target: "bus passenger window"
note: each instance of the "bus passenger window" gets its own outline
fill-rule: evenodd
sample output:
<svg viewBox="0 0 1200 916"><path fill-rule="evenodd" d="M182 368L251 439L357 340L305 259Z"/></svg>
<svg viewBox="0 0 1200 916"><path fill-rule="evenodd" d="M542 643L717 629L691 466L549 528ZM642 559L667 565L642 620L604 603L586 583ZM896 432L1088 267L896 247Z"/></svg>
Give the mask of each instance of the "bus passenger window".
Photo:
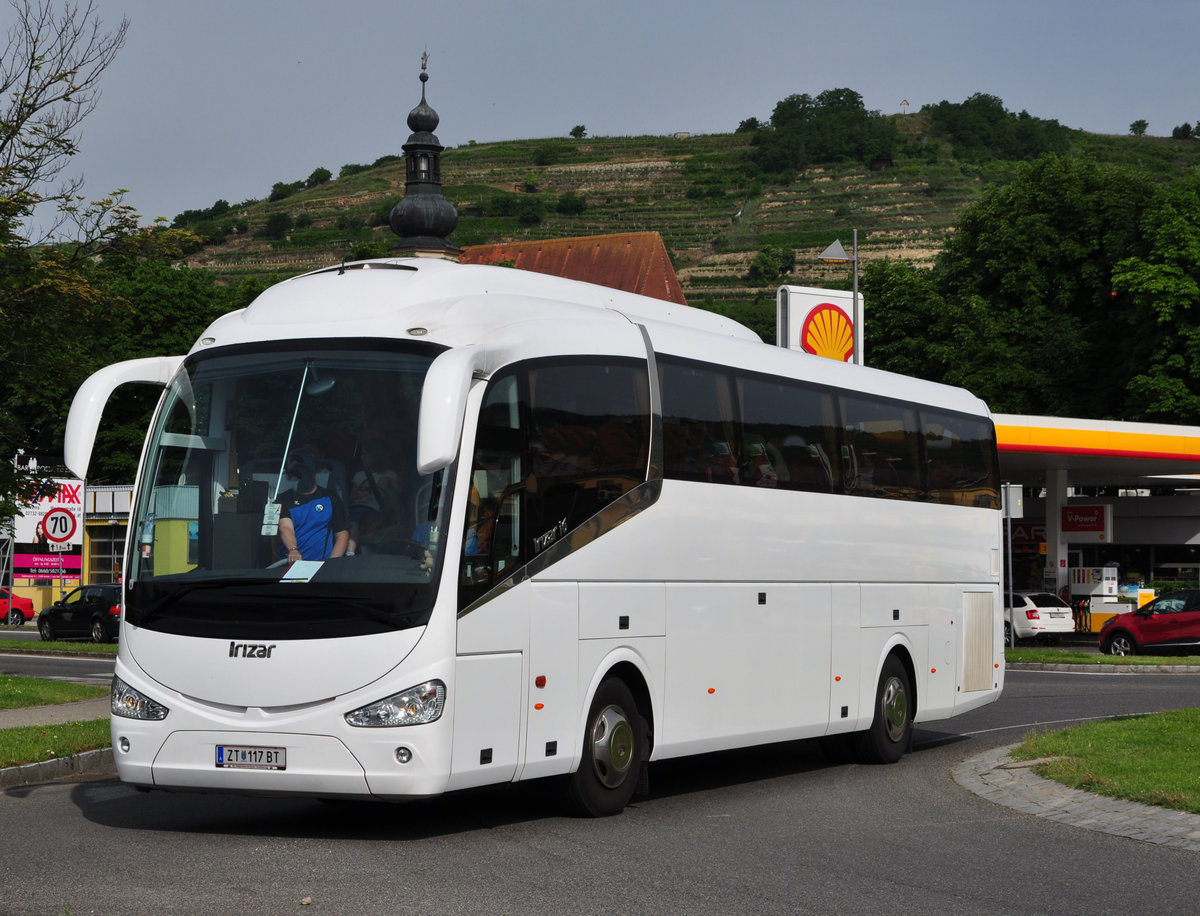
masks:
<svg viewBox="0 0 1200 916"><path fill-rule="evenodd" d="M673 442L666 445L665 472L669 478L738 485L742 479L729 379L727 373L665 357L659 363L663 397L664 430L673 428Z"/></svg>
<svg viewBox="0 0 1200 916"><path fill-rule="evenodd" d="M926 496L931 500L943 503L990 508L1000 508L998 476L994 447L994 434L992 428L980 418L921 411L922 442L926 472Z"/></svg>
<svg viewBox="0 0 1200 916"><path fill-rule="evenodd" d="M756 486L823 492L832 491L834 484L834 469L829 456L836 454L836 431L832 396L827 392L793 381L745 375L737 380L742 421L743 483Z"/></svg>
<svg viewBox="0 0 1200 916"><path fill-rule="evenodd" d="M895 402L844 396L840 398L843 414L845 445L844 457L848 475L847 486L854 492L865 495L904 499L918 498L922 493L922 470L918 457L919 438L916 413L912 408Z"/></svg>

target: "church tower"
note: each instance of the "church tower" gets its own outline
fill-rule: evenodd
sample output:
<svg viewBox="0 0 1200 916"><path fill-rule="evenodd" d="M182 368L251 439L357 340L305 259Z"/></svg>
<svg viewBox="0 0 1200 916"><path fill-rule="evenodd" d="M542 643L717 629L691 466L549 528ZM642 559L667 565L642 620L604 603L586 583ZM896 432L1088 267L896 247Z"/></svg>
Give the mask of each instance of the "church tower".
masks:
<svg viewBox="0 0 1200 916"><path fill-rule="evenodd" d="M397 256L430 257L457 260L463 252L447 238L457 225L458 215L454 207L443 195L440 168L440 155L444 149L433 132L439 124L439 115L425 100L425 84L428 80L427 66L428 56L426 52L422 57L420 79L422 86L420 103L408 114L407 123L412 133L402 148L405 154L406 174L404 198L390 211L389 224L401 240L391 249Z"/></svg>

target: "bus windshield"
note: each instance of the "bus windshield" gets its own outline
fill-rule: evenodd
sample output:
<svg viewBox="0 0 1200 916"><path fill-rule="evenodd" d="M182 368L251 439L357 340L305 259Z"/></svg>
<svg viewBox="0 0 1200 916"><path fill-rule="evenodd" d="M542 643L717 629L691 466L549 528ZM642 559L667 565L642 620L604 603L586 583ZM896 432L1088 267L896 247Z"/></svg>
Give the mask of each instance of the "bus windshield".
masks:
<svg viewBox="0 0 1200 916"><path fill-rule="evenodd" d="M135 508L125 617L131 625L177 634L226 638L324 638L367 634L424 625L434 601L441 560L439 534L448 500L445 471L423 476L416 471L416 421L424 377L440 347L412 345L381 351L378 342L357 346L352 342L338 348L246 349L190 358L168 389L151 434Z"/></svg>

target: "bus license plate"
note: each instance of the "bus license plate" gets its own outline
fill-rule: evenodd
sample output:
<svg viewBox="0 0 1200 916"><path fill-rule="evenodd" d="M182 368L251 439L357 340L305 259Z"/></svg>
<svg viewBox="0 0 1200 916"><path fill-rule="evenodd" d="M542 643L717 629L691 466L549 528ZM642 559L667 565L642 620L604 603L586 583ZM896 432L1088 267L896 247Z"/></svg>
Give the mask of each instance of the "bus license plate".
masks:
<svg viewBox="0 0 1200 916"><path fill-rule="evenodd" d="M245 768L279 770L286 770L286 748L276 747L216 745L216 768Z"/></svg>

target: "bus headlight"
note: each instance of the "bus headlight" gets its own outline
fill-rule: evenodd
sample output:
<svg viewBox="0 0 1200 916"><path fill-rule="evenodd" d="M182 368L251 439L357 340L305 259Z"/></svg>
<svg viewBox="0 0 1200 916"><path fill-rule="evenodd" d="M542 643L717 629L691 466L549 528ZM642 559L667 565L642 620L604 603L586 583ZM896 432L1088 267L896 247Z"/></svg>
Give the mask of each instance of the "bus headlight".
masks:
<svg viewBox="0 0 1200 916"><path fill-rule="evenodd" d="M391 727L430 723L438 719L443 710L446 693L445 684L439 680L432 680L405 690L345 714L346 723L356 727Z"/></svg>
<svg viewBox="0 0 1200 916"><path fill-rule="evenodd" d="M114 675L111 688L111 713L119 717L143 720L163 720L167 715L170 709L142 694Z"/></svg>

